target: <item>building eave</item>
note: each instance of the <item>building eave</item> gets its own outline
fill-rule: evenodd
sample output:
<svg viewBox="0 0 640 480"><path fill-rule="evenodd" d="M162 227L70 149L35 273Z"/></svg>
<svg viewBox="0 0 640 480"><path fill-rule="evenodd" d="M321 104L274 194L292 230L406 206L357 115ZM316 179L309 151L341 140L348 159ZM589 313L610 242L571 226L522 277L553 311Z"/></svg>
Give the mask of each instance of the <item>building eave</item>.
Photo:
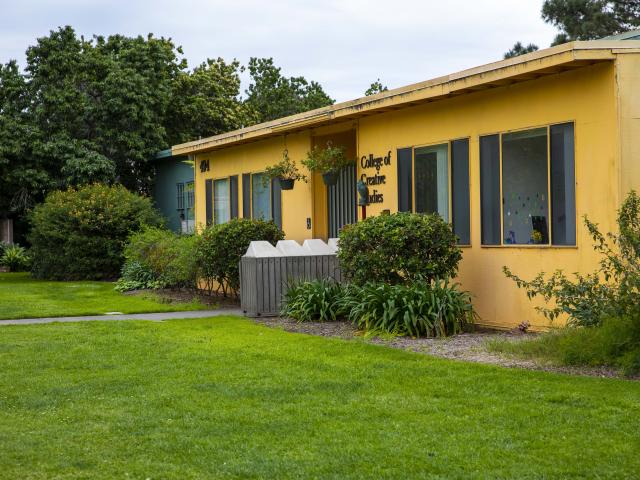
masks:
<svg viewBox="0 0 640 480"><path fill-rule="evenodd" d="M640 41L630 40L596 40L569 43L469 69L399 88L286 117L218 135L178 145L172 147L172 155L184 155L204 152L310 129L338 122L354 120L365 116L413 106L483 90L500 87L606 61L612 61L618 53L640 49Z"/></svg>

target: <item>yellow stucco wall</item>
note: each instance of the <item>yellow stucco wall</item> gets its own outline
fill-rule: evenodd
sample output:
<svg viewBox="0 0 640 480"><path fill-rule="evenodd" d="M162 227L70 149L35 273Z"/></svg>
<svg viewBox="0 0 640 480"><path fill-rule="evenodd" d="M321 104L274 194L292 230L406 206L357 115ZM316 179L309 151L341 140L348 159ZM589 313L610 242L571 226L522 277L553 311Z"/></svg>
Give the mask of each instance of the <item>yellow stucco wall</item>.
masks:
<svg viewBox="0 0 640 480"><path fill-rule="evenodd" d="M505 278L501 267L507 266L520 276L529 279L539 272L561 268L568 272L592 270L596 262L586 229L578 222L577 247L547 247L525 246L481 247L480 230L479 136L489 134L571 121L575 122L576 204L578 219L587 214L606 231L613 229L615 212L618 205L618 176L616 103L613 64L605 63L494 90L480 92L426 105L365 118L359 122L358 147L360 154L385 155L390 149L394 155L392 165L382 171L388 176L387 184L378 188L384 193L385 203L370 206L367 214L375 214L385 207L397 212L397 167L395 155L396 148L441 143L463 137L470 137L471 247L464 247L459 278L462 286L474 294L474 304L485 325L512 326L526 320L535 328L544 328L549 323L535 311L523 291L517 289L512 281Z"/></svg>
<svg viewBox="0 0 640 480"><path fill-rule="evenodd" d="M200 226L206 224L205 189L205 180L224 178L233 175L239 175L239 212L242 217L243 205L241 175L248 173L259 173L264 171L265 167L276 163L281 160L285 144L291 159L298 160L304 157L311 146L311 139L309 131L272 139L227 149L207 153L197 154L195 160L196 173L195 180L196 202L196 224ZM292 191L282 191L282 208L283 228L288 238L300 241L312 237L312 232L306 228L306 217L312 217L311 184L298 181ZM200 173L199 168L200 160L209 159L209 172Z"/></svg>
<svg viewBox="0 0 640 480"><path fill-rule="evenodd" d="M640 190L640 54L626 54L622 53L617 56L616 67L616 83L618 90L618 99L620 134L620 156L621 160L620 183L620 190L623 195L631 189Z"/></svg>
<svg viewBox="0 0 640 480"><path fill-rule="evenodd" d="M536 312L524 293L502 274L502 267L506 265L516 274L529 279L541 270L550 271L560 267L568 272L593 270L597 260L584 226L577 220L577 247L510 246L498 247L481 247L480 239L479 136L570 121L575 122L576 204L578 220L586 214L606 231L614 230L616 213L622 190L640 179L638 160L625 162L626 174L621 173L620 152L629 158L637 154L638 143L630 144L629 137L637 136L638 94L629 89L624 91L626 100L619 106L616 76L637 77L638 65L630 61L622 68L609 61L533 80L370 116L340 127L355 129L358 155L384 156L391 152L391 165L381 167L380 173L386 176L386 184L374 187L384 195L384 203L369 205L367 215L375 215L386 209L397 212L397 165L396 152L397 148L442 143L465 137L470 138L471 247L464 247L459 278L463 288L474 294L474 303L483 324L510 328L527 319L534 328L545 328L549 323ZM196 155L196 168L201 159L209 158L211 171L203 175L196 169L196 217L198 223L205 223L204 179L261 171L267 165L279 161L284 147L284 138L280 137ZM312 183L297 182L294 191L282 192L283 228L288 238L300 241L322 231L314 223L327 221L320 216L319 196ZM298 161L304 157L314 138L327 133L327 128L287 135L286 143L291 159ZM306 217L313 217L314 229L310 232L306 227ZM625 122L622 138L618 125ZM364 173L359 165L358 174Z"/></svg>

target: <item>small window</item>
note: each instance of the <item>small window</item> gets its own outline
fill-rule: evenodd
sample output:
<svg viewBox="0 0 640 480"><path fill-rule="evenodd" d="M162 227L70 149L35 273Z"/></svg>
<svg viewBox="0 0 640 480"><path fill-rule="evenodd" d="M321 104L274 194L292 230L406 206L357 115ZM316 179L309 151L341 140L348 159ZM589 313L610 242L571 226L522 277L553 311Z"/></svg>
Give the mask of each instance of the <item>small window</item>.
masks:
<svg viewBox="0 0 640 480"><path fill-rule="evenodd" d="M252 192L251 197L251 210L253 219L270 220L272 219L271 205L271 183L269 178L264 174L251 174L251 188Z"/></svg>
<svg viewBox="0 0 640 480"><path fill-rule="evenodd" d="M219 180L214 180L213 184L214 196L214 224L221 224L229 221L230 217L229 187L228 179L221 179Z"/></svg>
<svg viewBox="0 0 640 480"><path fill-rule="evenodd" d="M185 187L186 188L187 200L187 209L191 209L194 207L195 199L194 182L188 182Z"/></svg>
<svg viewBox="0 0 640 480"><path fill-rule="evenodd" d="M415 148L414 155L415 195L415 212L420 213L439 213L445 221L449 221L449 185L448 162L448 143L434 146Z"/></svg>
<svg viewBox="0 0 640 480"><path fill-rule="evenodd" d="M184 209L184 183L177 183L176 186L176 193L177 209L180 210Z"/></svg>

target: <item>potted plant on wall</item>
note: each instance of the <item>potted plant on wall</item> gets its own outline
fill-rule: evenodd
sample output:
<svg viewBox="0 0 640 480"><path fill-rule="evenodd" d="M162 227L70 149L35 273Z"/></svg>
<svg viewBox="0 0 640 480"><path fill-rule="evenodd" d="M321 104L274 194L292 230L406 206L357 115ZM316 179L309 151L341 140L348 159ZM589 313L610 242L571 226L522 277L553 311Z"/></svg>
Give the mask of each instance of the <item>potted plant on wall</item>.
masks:
<svg viewBox="0 0 640 480"><path fill-rule="evenodd" d="M307 157L301 162L312 172L317 172L321 173L325 184L329 186L337 183L339 173L345 167L354 162L346 157L344 147L340 146L333 146L332 142L327 142L326 147L315 146L312 150L308 152Z"/></svg>
<svg viewBox="0 0 640 480"><path fill-rule="evenodd" d="M278 181L282 190L292 190L296 180L307 181L306 177L302 174L301 174L296 165L288 156L288 151L285 149L283 153L283 157L281 161L274 165L270 166L265 169L265 174L269 179L276 178Z"/></svg>

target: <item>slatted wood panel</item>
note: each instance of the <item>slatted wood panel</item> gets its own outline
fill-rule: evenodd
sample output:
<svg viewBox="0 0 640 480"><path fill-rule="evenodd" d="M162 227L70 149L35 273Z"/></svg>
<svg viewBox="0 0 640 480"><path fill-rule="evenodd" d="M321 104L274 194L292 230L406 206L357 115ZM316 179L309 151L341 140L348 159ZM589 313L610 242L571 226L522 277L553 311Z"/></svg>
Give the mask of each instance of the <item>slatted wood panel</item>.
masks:
<svg viewBox="0 0 640 480"><path fill-rule="evenodd" d="M343 279L336 255L317 255L310 256L270 257L262 258L242 257L240 264L240 289L241 307L245 314L252 317L265 316L278 316L281 309L282 300L287 291L289 286L297 282L321 279L330 279L341 283Z"/></svg>
<svg viewBox="0 0 640 480"><path fill-rule="evenodd" d="M356 165L354 164L345 168L341 171L336 185L327 187L328 216L329 238L337 238L340 230L345 225L357 222L357 216Z"/></svg>

